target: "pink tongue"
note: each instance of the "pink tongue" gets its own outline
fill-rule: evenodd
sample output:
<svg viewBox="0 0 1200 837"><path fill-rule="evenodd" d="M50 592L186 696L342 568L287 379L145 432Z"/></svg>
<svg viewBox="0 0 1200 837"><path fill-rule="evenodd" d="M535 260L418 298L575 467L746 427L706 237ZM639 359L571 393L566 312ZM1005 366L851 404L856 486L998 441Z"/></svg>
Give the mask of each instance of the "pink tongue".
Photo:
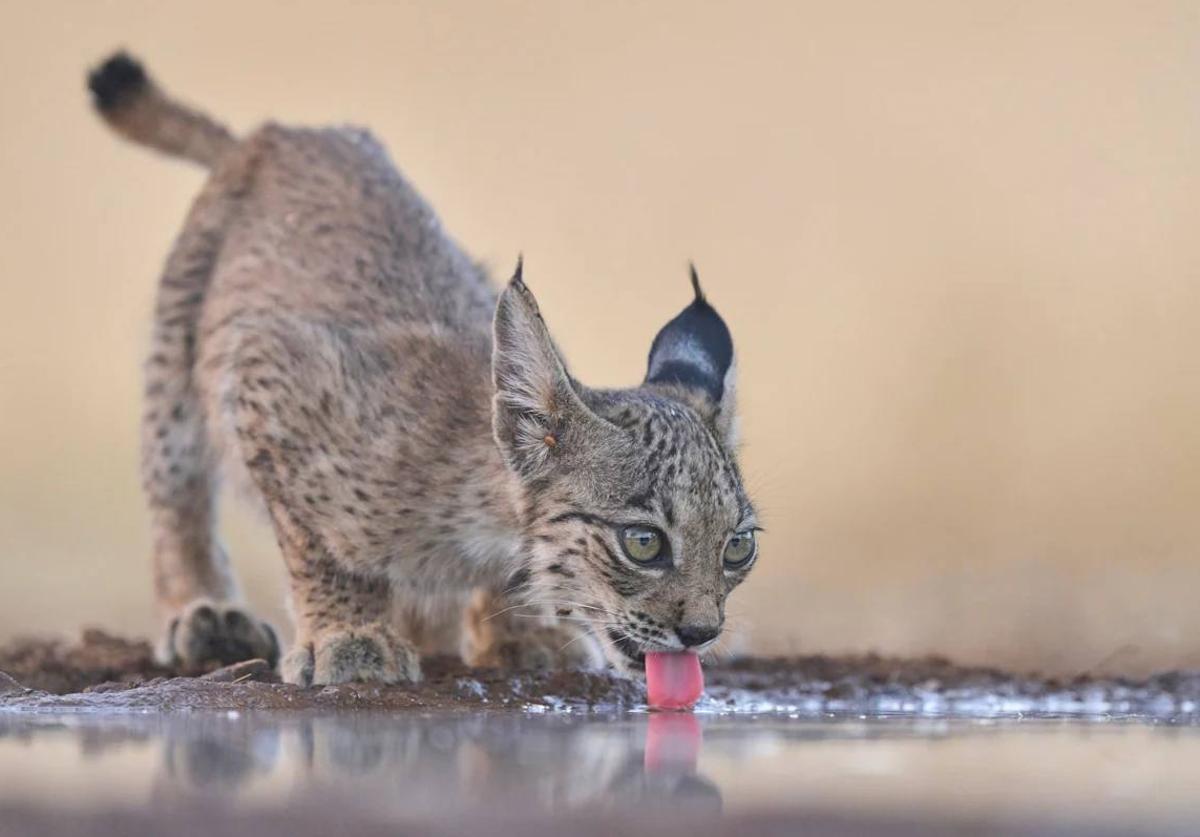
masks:
<svg viewBox="0 0 1200 837"><path fill-rule="evenodd" d="M703 693L703 676L698 656L689 652L659 653L646 653L646 672L648 703L651 708L662 709L690 709Z"/></svg>

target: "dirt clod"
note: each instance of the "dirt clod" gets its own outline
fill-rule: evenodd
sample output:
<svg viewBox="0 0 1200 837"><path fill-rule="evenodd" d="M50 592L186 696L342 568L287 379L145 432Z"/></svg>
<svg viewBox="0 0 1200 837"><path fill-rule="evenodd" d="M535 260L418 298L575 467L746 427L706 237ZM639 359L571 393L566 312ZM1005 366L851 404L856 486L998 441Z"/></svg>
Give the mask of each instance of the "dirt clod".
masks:
<svg viewBox="0 0 1200 837"><path fill-rule="evenodd" d="M120 638L98 629L85 629L75 643L57 639L31 638L20 639L0 648L0 672L5 672L26 687L58 694L80 692L89 687L112 681L134 684L175 673L155 663L150 642Z"/></svg>

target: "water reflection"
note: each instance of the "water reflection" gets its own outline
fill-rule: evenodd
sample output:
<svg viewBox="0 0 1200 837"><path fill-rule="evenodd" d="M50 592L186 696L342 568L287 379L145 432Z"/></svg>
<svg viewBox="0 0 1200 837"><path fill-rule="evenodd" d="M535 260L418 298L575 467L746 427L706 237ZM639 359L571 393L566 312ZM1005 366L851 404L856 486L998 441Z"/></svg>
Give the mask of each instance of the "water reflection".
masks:
<svg viewBox="0 0 1200 837"><path fill-rule="evenodd" d="M37 752L74 741L78 760L59 752L56 763L75 772L78 782L95 782L97 771L122 787L148 783L151 798L165 800L215 796L283 802L312 793L360 796L407 814L443 812L449 799L458 809L510 807L551 811L672 808L714 813L723 809L722 788L700 768L706 733L718 747L713 766L728 766L810 740L915 737L934 740L947 732L945 723L841 725L786 724L749 718L702 721L692 714L608 715L445 714L424 716L347 713L320 715L238 712L209 714L125 716L0 715L0 802L12 751L3 744L18 742ZM89 772L87 765L125 764L130 750L142 756L126 779L114 778L110 769Z"/></svg>
<svg viewBox="0 0 1200 837"><path fill-rule="evenodd" d="M657 715L614 718L501 715L402 717L365 714L298 716L231 713L160 718L106 718L100 726L85 718L0 718L0 739L42 740L49 736L76 738L80 754L91 761L131 747L157 746L162 754L151 781L151 796L160 801L198 796L286 798L314 792L339 794L350 791L407 815L442 812L449 799L459 808L504 806L552 811L672 807L714 813L722 809L720 788L697 770L704 730L692 715Z"/></svg>
<svg viewBox="0 0 1200 837"><path fill-rule="evenodd" d="M1199 822L1200 728L1189 725L1041 720L1033 722L879 718L793 719L778 716L606 715L488 713L435 715L348 713L317 715L245 712L224 714L66 715L0 715L0 808L13 801L94 809L112 805L170 811L198 802L203 810L242 810L241 806L287 812L301 819L314 809L375 817L390 822L514 814L681 811L701 815L769 810L895 813L919 811L962 817L1045 817L1124 824Z"/></svg>
<svg viewBox="0 0 1200 837"><path fill-rule="evenodd" d="M307 718L295 724L275 724L268 733L276 742L272 756L262 747L263 763L277 761L278 751L296 751L307 778L322 786L375 783L408 812L425 807L440 808L447 797L464 806L533 805L550 810L606 807L612 805L701 804L710 809L720 809L720 795L715 785L696 774L702 731L693 718L681 725L676 717L656 716L633 723L582 722L573 718L530 718L518 716L441 717L408 722L374 716ZM185 746L197 761L203 761L213 750L226 749L220 759L240 763L248 757L244 742L226 736L187 737Z"/></svg>
<svg viewBox="0 0 1200 837"><path fill-rule="evenodd" d="M264 726L244 717L190 717L183 723L168 723L161 732L162 766L157 784L164 793L172 788L231 794L248 785L257 777L268 777L278 768L280 761L280 730L269 725Z"/></svg>

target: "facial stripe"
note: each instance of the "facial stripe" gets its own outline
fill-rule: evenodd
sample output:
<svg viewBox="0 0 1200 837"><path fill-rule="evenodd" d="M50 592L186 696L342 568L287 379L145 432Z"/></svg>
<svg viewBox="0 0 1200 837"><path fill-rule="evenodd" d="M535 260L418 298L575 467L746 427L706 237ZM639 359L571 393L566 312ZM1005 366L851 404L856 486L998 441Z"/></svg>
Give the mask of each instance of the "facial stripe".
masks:
<svg viewBox="0 0 1200 837"><path fill-rule="evenodd" d="M605 526L615 528L617 524L595 514L578 510L570 510L556 515L546 521L547 524L556 525L568 522L581 522L588 525L599 526Z"/></svg>

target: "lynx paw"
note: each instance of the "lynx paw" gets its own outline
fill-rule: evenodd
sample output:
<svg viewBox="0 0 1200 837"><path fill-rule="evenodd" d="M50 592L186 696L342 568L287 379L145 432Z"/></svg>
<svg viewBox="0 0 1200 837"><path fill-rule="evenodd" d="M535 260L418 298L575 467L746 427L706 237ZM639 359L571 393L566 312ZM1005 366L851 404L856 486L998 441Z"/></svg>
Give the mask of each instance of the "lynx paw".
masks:
<svg viewBox="0 0 1200 837"><path fill-rule="evenodd" d="M315 635L310 642L299 642L284 656L280 672L286 682L304 686L336 684L350 682L375 682L389 684L419 681L421 677L419 657L416 651L389 628L374 626L359 626L328 631Z"/></svg>
<svg viewBox="0 0 1200 837"><path fill-rule="evenodd" d="M189 604L170 622L165 636L158 650L159 659L165 663L193 669L216 663L222 666L253 659L264 659L273 668L279 659L279 646L275 632L268 624L259 620L239 606L216 603L208 599L197 599Z"/></svg>

